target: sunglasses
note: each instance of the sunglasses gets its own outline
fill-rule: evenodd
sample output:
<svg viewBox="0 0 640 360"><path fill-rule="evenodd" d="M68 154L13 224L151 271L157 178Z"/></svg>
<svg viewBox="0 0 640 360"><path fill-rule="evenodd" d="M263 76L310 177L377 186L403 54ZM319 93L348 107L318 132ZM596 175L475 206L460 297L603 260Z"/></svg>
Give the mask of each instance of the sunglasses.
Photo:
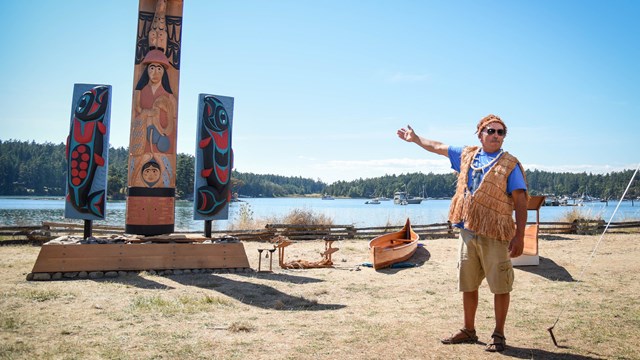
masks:
<svg viewBox="0 0 640 360"><path fill-rule="evenodd" d="M506 130L504 129L499 129L487 128L484 132L488 135L493 135L496 133L501 137L506 135Z"/></svg>

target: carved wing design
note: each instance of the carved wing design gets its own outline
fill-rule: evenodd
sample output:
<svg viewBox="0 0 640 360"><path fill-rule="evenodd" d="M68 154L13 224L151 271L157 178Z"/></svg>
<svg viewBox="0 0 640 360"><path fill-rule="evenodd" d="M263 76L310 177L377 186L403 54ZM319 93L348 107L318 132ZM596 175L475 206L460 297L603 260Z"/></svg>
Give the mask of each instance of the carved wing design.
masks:
<svg viewBox="0 0 640 360"><path fill-rule="evenodd" d="M135 62L136 65L141 63L149 50L148 39L148 34L154 18L154 13L141 11L139 13L139 18L138 31L136 43Z"/></svg>
<svg viewBox="0 0 640 360"><path fill-rule="evenodd" d="M175 69L180 69L180 57L181 47L180 49L181 39L182 17L170 16L166 16L167 33L168 37L167 44L167 49L164 51L167 57Z"/></svg>

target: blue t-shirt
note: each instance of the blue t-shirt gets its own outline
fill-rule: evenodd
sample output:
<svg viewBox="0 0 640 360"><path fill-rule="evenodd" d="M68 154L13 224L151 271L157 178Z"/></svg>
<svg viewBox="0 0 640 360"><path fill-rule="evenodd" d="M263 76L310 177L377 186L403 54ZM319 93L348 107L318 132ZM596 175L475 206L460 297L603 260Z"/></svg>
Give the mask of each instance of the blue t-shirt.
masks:
<svg viewBox="0 0 640 360"><path fill-rule="evenodd" d="M515 190L521 189L526 191L527 187L520 166L516 166L509 176L507 182L507 193L510 194ZM460 173L461 165L461 155L464 148L462 147L449 146L448 153L452 169ZM477 172L475 178L474 177L473 171L470 167L468 177L468 187L472 194L477 189L484 175L493 165L490 165L489 167ZM494 160L502 152L488 153L481 149L477 156L474 159L473 166L480 167Z"/></svg>
<svg viewBox="0 0 640 360"><path fill-rule="evenodd" d="M510 194L516 190L527 190L526 183L522 172L520 166L516 166L509 175L507 181L507 193ZM469 168L468 181L467 185L472 194L477 189L481 182L484 175L497 161L482 170L474 173L473 169ZM502 151L492 153L488 153L481 149L478 154L474 157L472 164L474 167L479 168L487 164L502 154ZM458 172L461 170L461 155L464 147L459 147L449 146L448 153L452 169ZM464 228L464 221L453 225L460 228Z"/></svg>

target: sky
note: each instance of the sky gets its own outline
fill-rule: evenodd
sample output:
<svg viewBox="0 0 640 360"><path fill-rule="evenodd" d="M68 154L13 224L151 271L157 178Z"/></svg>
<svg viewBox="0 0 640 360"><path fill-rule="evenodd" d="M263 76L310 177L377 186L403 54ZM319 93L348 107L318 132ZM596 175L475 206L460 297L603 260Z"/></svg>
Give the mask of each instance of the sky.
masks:
<svg viewBox="0 0 640 360"><path fill-rule="evenodd" d="M198 95L202 93L234 97L232 140L236 171L317 179L327 183L405 173L450 173L449 160L398 139L395 131L410 124L418 135L452 145L480 145L474 130L479 119L491 113L501 116L510 130L503 147L520 160L525 168L559 172L605 173L637 168L640 156L640 2L631 0L594 1L588 0L457 1L303 0L184 0L177 152L195 154ZM129 145L138 0L0 1L6 29L1 32L0 139L63 143L68 135L73 88L76 83L112 85L110 145L123 148Z"/></svg>

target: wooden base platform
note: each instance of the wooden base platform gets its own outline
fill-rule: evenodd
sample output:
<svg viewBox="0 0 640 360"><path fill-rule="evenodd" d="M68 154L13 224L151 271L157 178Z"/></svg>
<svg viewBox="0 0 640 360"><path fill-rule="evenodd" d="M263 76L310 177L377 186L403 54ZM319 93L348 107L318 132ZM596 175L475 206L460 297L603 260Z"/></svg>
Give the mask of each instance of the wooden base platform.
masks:
<svg viewBox="0 0 640 360"><path fill-rule="evenodd" d="M511 261L513 266L535 266L539 265L540 261L539 255L522 255L516 258L512 258Z"/></svg>
<svg viewBox="0 0 640 360"><path fill-rule="evenodd" d="M239 243L156 243L122 244L75 244L71 245L47 244L43 245L31 273L54 272L101 271L118 271L180 269L250 268L249 262L243 244Z"/></svg>

